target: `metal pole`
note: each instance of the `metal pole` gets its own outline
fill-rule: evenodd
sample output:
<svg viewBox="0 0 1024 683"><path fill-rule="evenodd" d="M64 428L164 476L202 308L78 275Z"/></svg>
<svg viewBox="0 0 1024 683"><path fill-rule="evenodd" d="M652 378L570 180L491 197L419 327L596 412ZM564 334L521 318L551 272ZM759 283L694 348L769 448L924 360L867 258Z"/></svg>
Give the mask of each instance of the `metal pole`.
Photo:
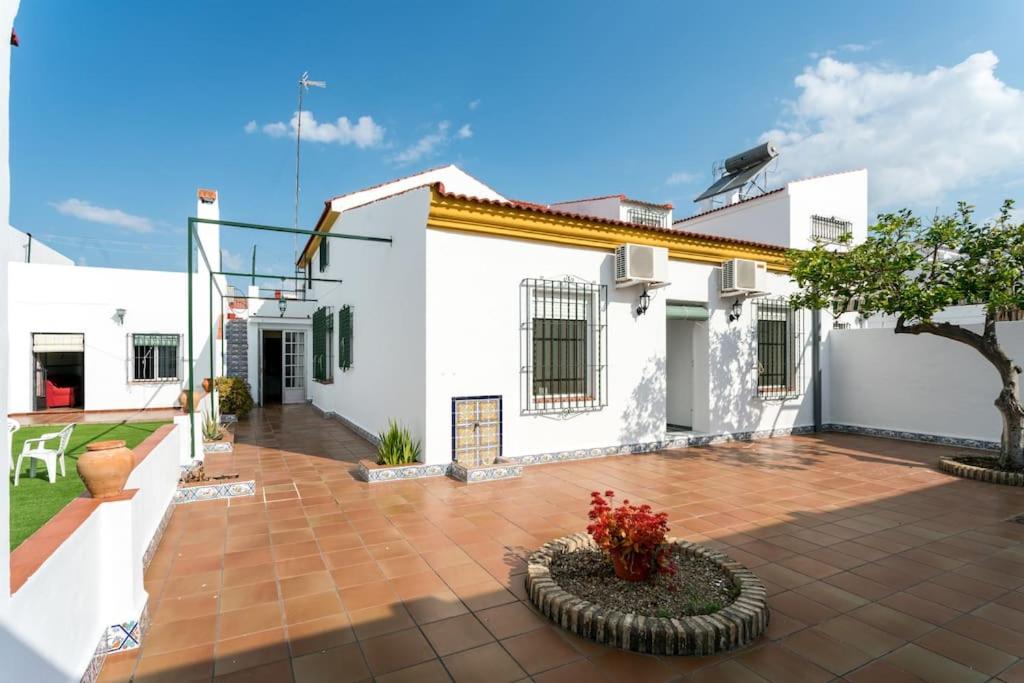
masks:
<svg viewBox="0 0 1024 683"><path fill-rule="evenodd" d="M275 274L267 274L255 273L252 277L265 279L286 280L299 280L306 279L300 277L279 275ZM247 273L241 273L229 271L214 271L212 275L220 275L234 277L244 277L251 275ZM340 279L320 278L310 278L314 281L323 282L340 283L344 281Z"/></svg>
<svg viewBox="0 0 1024 683"><path fill-rule="evenodd" d="M258 224L234 221L208 219L193 217L189 219L195 223L212 224L224 227L234 227L306 235L312 235L322 238L334 238L378 242L391 244L394 240L389 237L379 237L327 232Z"/></svg>
<svg viewBox="0 0 1024 683"><path fill-rule="evenodd" d="M194 391L194 355L193 322L193 277L192 236L194 228L193 219L189 217L187 233L187 261L188 319L187 323L188 331L188 368L189 378L188 403L190 430L190 447L191 461L195 459L196 455L195 448Z"/></svg>
<svg viewBox="0 0 1024 683"><path fill-rule="evenodd" d="M822 432L822 380L820 362L821 320L821 313L818 308L811 311L812 321L812 379L813 401L813 414L814 432Z"/></svg>
<svg viewBox="0 0 1024 683"><path fill-rule="evenodd" d="M213 313L213 288L214 276L212 271L209 276L209 335L210 379L211 384L210 405L211 409L210 418L217 419L217 408L215 398L215 389L214 382L216 377L215 370L215 345L216 345L214 328L215 324Z"/></svg>
<svg viewBox="0 0 1024 683"><path fill-rule="evenodd" d="M32 245L33 237L31 233L26 233L28 237L27 247L26 262L31 264L31 257Z"/></svg>
<svg viewBox="0 0 1024 683"><path fill-rule="evenodd" d="M301 133L301 119L303 99L303 94L306 77L306 72L300 78L298 88L298 105L297 122L296 145L296 164L295 187L295 199L293 223L294 228L298 227L300 195L300 167ZM293 262L297 257L297 236L293 236Z"/></svg>
<svg viewBox="0 0 1024 683"><path fill-rule="evenodd" d="M251 276L251 286L256 284L255 280L256 258L256 246L254 243L252 251Z"/></svg>

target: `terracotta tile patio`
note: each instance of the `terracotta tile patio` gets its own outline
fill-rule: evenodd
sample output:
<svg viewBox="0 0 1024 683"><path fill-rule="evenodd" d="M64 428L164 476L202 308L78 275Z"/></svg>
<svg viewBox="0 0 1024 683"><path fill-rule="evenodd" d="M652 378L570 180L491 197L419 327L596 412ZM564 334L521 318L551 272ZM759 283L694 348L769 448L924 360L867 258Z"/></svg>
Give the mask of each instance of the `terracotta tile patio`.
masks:
<svg viewBox="0 0 1024 683"><path fill-rule="evenodd" d="M211 467L257 479L257 497L177 507L147 577L152 625L140 650L107 660L101 681L242 681L570 681L948 681L1024 681L1024 525L1006 520L1024 511L1024 490L954 479L933 469L941 447L836 434L788 438L527 468L523 479L466 486L444 478L370 486L353 479L355 461L371 453L365 442L342 426L301 406L257 412L240 426L234 455L211 457ZM717 545L754 570L768 586L772 611L768 635L749 648L714 658L661 658L611 650L564 634L532 610L523 593L523 557L549 538L583 529L590 490L607 489L669 511L674 534Z"/></svg>

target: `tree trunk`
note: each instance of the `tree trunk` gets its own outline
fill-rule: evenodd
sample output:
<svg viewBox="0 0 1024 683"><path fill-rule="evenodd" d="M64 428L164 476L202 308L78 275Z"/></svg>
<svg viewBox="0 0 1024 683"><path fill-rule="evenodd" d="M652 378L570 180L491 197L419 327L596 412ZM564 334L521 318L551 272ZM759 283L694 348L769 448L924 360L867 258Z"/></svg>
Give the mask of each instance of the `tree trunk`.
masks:
<svg viewBox="0 0 1024 683"><path fill-rule="evenodd" d="M1003 429L999 459L1000 467L1004 469L1024 469L1024 409L1020 401L1020 382L1018 372L1012 371L1006 374L1002 373L1004 385L995 403L1002 416L1003 422Z"/></svg>
<svg viewBox="0 0 1024 683"><path fill-rule="evenodd" d="M895 332L899 334L931 334L963 343L978 351L993 365L1000 377L1002 388L994 403L1001 415L1003 424L999 456L999 467L1006 469L1024 469L1024 408L1020 400L1020 380L1021 368L1008 357L998 343L994 316L987 313L983 334L949 323L922 322L907 326L902 315L897 321Z"/></svg>

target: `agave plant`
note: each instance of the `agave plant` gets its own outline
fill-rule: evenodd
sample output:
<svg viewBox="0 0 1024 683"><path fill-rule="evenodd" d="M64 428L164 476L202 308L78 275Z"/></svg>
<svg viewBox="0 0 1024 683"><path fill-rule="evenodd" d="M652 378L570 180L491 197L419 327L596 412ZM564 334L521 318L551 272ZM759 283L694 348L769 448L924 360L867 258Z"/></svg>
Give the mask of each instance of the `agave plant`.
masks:
<svg viewBox="0 0 1024 683"><path fill-rule="evenodd" d="M205 439L209 441L214 441L222 439L222 433L221 428L216 417L211 414L203 413L203 419L202 432Z"/></svg>
<svg viewBox="0 0 1024 683"><path fill-rule="evenodd" d="M385 465L399 465L412 463L418 460L421 450L420 440L414 440L407 428L400 427L395 420L390 420L387 430L378 435L378 464Z"/></svg>

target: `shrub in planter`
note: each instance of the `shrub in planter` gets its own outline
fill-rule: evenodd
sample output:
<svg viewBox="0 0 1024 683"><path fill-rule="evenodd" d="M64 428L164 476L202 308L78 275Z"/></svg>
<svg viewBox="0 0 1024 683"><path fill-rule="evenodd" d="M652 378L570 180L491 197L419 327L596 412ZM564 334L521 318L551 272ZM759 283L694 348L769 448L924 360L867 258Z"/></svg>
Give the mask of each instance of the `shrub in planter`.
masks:
<svg viewBox="0 0 1024 683"><path fill-rule="evenodd" d="M219 414L235 415L239 420L245 418L250 412L254 405L249 385L245 380L239 377L227 376L217 378L216 383L219 396Z"/></svg>
<svg viewBox="0 0 1024 683"><path fill-rule="evenodd" d="M387 430L378 435L378 465L402 465L416 462L421 452L421 445L419 441L413 439L407 428L400 427L395 420L390 420Z"/></svg>
<svg viewBox="0 0 1024 683"><path fill-rule="evenodd" d="M671 573L675 570L667 559L664 546L668 529L668 513L654 513L649 505L632 505L625 499L619 507L613 508L614 491L608 490L602 495L596 491L591 494L590 523L586 529L597 545L611 558L617 577L629 581L641 581L647 579L652 571Z"/></svg>

